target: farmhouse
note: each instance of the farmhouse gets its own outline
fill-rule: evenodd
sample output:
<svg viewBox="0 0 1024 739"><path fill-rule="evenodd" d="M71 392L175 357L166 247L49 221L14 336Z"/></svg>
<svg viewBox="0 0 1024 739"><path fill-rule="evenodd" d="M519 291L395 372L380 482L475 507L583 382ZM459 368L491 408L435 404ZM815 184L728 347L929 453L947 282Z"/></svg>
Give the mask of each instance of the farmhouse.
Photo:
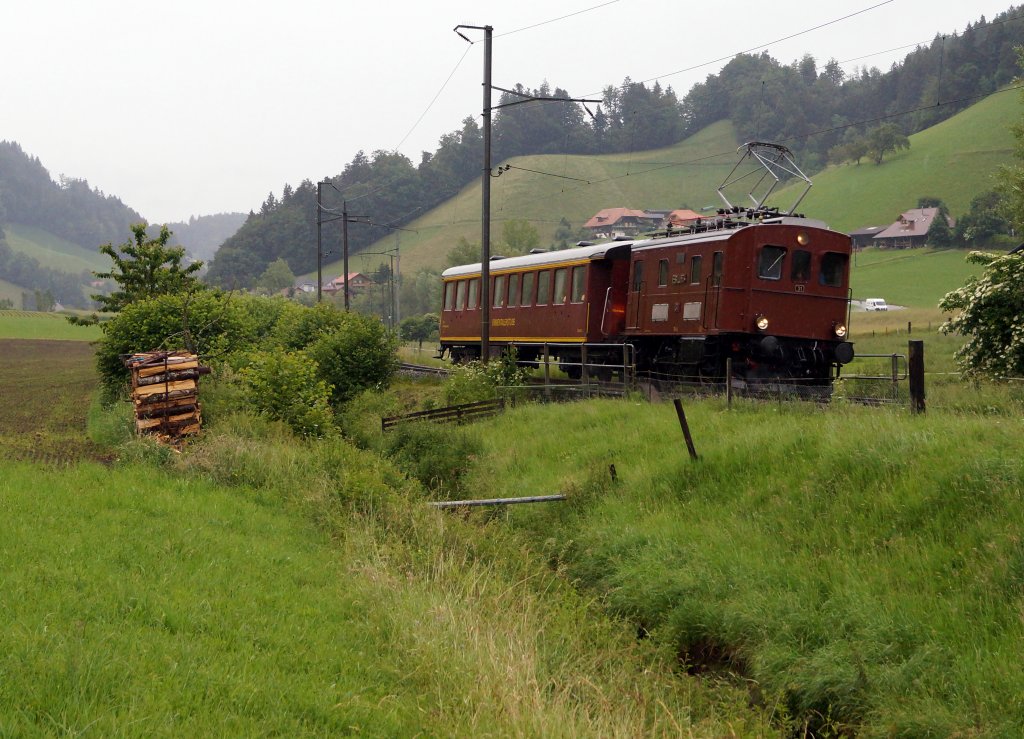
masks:
<svg viewBox="0 0 1024 739"><path fill-rule="evenodd" d="M349 286L349 294L355 294L373 285L373 281L365 275L357 272L347 274ZM329 294L333 294L344 290L346 281L346 276L338 276L324 285L322 291Z"/></svg>
<svg viewBox="0 0 1024 739"><path fill-rule="evenodd" d="M924 246L927 242L928 233L937 217L941 217L939 207L911 209L901 214L898 220L873 237L872 242L881 248L908 248ZM947 217L947 222L951 227L955 224Z"/></svg>
<svg viewBox="0 0 1024 739"><path fill-rule="evenodd" d="M868 226L856 230L849 233L852 241L853 248L858 249L874 245L874 237L886 229L884 226Z"/></svg>
<svg viewBox="0 0 1024 739"><path fill-rule="evenodd" d="M584 225L596 238L613 238L617 236L632 237L644 231L656 229L664 217L662 213L618 207L603 209L588 220Z"/></svg>
<svg viewBox="0 0 1024 739"><path fill-rule="evenodd" d="M702 218L700 214L690 209L677 209L670 212L667 217L666 221L664 225L674 227L672 228L688 227Z"/></svg>

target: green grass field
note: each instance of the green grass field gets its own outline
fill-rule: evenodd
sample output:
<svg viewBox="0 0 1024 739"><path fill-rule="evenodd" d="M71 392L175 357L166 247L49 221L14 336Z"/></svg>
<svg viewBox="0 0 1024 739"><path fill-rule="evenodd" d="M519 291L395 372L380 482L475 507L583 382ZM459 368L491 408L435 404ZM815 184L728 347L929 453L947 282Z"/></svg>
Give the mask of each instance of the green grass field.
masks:
<svg viewBox="0 0 1024 739"><path fill-rule="evenodd" d="M0 338L15 339L42 339L84 341L96 341L103 335L100 329L97 325L85 326L69 324L63 314L30 312L11 310L0 310Z"/></svg>
<svg viewBox="0 0 1024 739"><path fill-rule="evenodd" d="M91 248L75 244L36 227L14 224L8 224L3 228L7 242L13 250L27 255L39 261L41 265L64 272L76 274L85 271L106 271L112 266L109 258L99 253L98 244Z"/></svg>
<svg viewBox="0 0 1024 739"><path fill-rule="evenodd" d="M967 212L972 197L994 188L993 176L997 167L1012 160L1014 141L1008 126L1020 119L1022 108L1019 93L1010 91L994 94L944 122L910 137L911 148L889 156L879 166L865 160L859 165L833 166L813 176L814 186L799 209L810 216L824 220L834 229L848 231L863 227L889 225L905 210L916 207L918 198L925 196L942 198L955 218ZM796 193L793 188L780 191L777 203L789 203Z"/></svg>
<svg viewBox="0 0 1024 739"><path fill-rule="evenodd" d="M979 266L966 263L968 251L956 249L942 250L925 249L883 250L869 248L856 253L851 267L851 284L854 300L862 300L869 297L881 297L892 305L919 308L936 308L941 298L947 293L963 285L969 276L980 274Z"/></svg>

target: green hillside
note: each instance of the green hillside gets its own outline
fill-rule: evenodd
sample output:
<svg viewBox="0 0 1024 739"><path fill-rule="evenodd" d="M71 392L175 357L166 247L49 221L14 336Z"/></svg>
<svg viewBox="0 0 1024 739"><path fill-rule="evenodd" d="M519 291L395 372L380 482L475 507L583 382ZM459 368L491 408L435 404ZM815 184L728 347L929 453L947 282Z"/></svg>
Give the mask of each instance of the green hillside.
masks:
<svg viewBox="0 0 1024 739"><path fill-rule="evenodd" d="M517 167L492 180L492 243L500 243L503 221L522 218L533 224L540 234L542 246L550 243L562 217L567 218L575 230L602 208L619 206L646 209L698 208L719 203L715 190L735 163L736 139L731 124L723 121L672 147L630 154L591 156L542 155L515 158L506 163ZM481 199L479 182L473 182L455 197L406 226L417 233L400 233L403 274L410 274L423 267L440 267L448 251L461 236L479 244ZM371 270L384 259L379 256L356 256L351 259L352 270ZM375 243L368 251L379 252L394 248L395 235ZM337 260L324 268L325 278L341 273L341 262ZM721 155L705 161L695 161L711 154ZM536 172L554 173L556 177Z"/></svg>
<svg viewBox="0 0 1024 739"><path fill-rule="evenodd" d="M16 285L7 281L0 279L0 300L9 299L17 309L21 307L21 297L23 289Z"/></svg>
<svg viewBox="0 0 1024 739"><path fill-rule="evenodd" d="M1020 118L1023 109L1018 95L1007 92L992 95L950 119L910 137L911 148L890 156L879 166L865 160L859 165L833 166L813 176L814 185L799 209L809 215L824 220L835 229L848 231L872 225L888 225L902 212L916 206L919 197L931 196L943 198L954 218L968 211L972 197L994 187L993 175L997 167L1013 158L1013 138L1008 127ZM788 188L781 192L776 203L792 202L795 190Z"/></svg>
<svg viewBox="0 0 1024 739"><path fill-rule="evenodd" d="M861 300L868 297L881 297L891 304L919 308L936 308L939 301L946 293L962 285L969 276L979 274L980 267L966 262L967 251L961 250L945 250L923 249L891 250L869 249L856 254L851 274L851 285L854 299Z"/></svg>
<svg viewBox="0 0 1024 739"><path fill-rule="evenodd" d="M83 271L101 271L110 268L110 260L99 253L98 246L89 249L61 238L39 228L17 224L7 224L4 229L7 242L15 252L21 252L39 261L42 266L69 273L79 273Z"/></svg>

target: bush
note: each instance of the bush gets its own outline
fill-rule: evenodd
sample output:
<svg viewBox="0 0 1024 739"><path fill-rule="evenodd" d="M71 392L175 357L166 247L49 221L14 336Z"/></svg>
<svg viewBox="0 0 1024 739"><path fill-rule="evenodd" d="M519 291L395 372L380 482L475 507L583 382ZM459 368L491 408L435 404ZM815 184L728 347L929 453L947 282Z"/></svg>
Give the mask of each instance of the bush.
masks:
<svg viewBox="0 0 1024 739"><path fill-rule="evenodd" d="M334 433L333 414L329 405L330 386L317 377L317 365L303 352L260 352L252 355L250 365L241 372L246 391L246 401L249 408L272 419L283 421L297 433L304 436L322 437Z"/></svg>
<svg viewBox="0 0 1024 739"><path fill-rule="evenodd" d="M364 389L386 387L397 366L397 343L393 334L374 318L355 313L339 313L335 312L340 318L333 332L323 334L308 347L308 353L319 366L319 377L332 386L332 403L339 404L346 402Z"/></svg>
<svg viewBox="0 0 1024 739"><path fill-rule="evenodd" d="M492 361L485 365L476 361L457 367L445 384L445 398L449 405L466 403L497 398L497 388L525 385L528 374L526 369L518 366L514 350L505 353L498 359Z"/></svg>
<svg viewBox="0 0 1024 739"><path fill-rule="evenodd" d="M971 251L967 261L986 266L981 277L969 279L965 286L947 294L938 305L942 310L957 313L942 325L940 330L944 333L955 333L969 338L964 346L956 352L956 358L965 372L999 377L1024 376L1024 254L997 255Z"/></svg>
<svg viewBox="0 0 1024 739"><path fill-rule="evenodd" d="M202 355L206 359L223 356L229 352L250 346L256 338L245 329L252 328L252 320L246 318L245 307L234 303L224 294L212 291L202 291L197 293L165 295L129 304L109 321L101 324L103 335L97 353L97 364L102 383L108 394L117 395L124 387L129 375L121 360L121 355L160 349L185 350Z"/></svg>
<svg viewBox="0 0 1024 739"><path fill-rule="evenodd" d="M463 430L455 427L441 426L427 422L413 422L398 426L386 435L387 454L401 469L431 490L456 490L460 488L461 481L470 468L474 458L480 453L482 447L479 440L470 436Z"/></svg>
<svg viewBox="0 0 1024 739"><path fill-rule="evenodd" d="M348 326L348 316L352 315L343 312L326 303L321 303L311 308L294 307L295 309L284 311L281 315L274 330L274 337L277 343L289 350L305 349L322 337L336 332Z"/></svg>

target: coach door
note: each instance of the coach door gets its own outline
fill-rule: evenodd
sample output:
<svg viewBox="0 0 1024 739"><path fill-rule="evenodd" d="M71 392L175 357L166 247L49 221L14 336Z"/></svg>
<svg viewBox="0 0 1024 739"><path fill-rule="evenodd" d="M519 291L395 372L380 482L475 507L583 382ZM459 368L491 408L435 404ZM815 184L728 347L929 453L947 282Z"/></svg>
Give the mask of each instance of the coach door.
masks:
<svg viewBox="0 0 1024 739"><path fill-rule="evenodd" d="M643 259L635 259L632 264L632 278L630 284L630 292L628 300L627 319L627 329L635 329L639 328L644 281L643 273L644 263Z"/></svg>
<svg viewBox="0 0 1024 739"><path fill-rule="evenodd" d="M724 252L716 251L713 255L710 273L705 282L705 297L704 302L703 325L705 330L718 327L718 315L724 264Z"/></svg>

